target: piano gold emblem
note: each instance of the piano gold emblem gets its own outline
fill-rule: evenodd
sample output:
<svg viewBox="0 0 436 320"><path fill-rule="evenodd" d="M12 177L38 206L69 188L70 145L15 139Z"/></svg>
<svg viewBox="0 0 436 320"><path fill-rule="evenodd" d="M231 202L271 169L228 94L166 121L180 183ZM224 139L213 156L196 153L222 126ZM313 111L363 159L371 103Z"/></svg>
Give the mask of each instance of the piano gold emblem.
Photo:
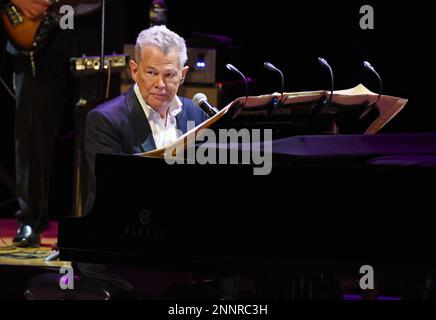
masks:
<svg viewBox="0 0 436 320"><path fill-rule="evenodd" d="M139 214L139 220L142 225L149 225L151 222L151 216L152 218L151 212L146 209L143 209Z"/></svg>

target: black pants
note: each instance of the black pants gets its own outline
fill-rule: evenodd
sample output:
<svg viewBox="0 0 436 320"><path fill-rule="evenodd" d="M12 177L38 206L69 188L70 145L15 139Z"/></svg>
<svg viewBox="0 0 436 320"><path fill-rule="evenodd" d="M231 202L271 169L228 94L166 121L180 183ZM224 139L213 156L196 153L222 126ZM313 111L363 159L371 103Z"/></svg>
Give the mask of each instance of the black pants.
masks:
<svg viewBox="0 0 436 320"><path fill-rule="evenodd" d="M61 123L63 112L73 108L78 98L78 91L75 78L70 70L70 58L77 55L87 53L90 49L83 44L83 39L88 39L88 29L84 28L77 24L75 30L62 30L57 27L51 31L43 46L34 54L33 65L30 55L18 52L8 43L8 50L12 55L14 66L14 83L16 96L15 137L16 192L20 209L16 215L17 223L32 225L37 233L43 231L48 225L48 210L50 191L51 177L56 139ZM67 170L73 170L73 162L71 158L71 166Z"/></svg>
<svg viewBox="0 0 436 320"><path fill-rule="evenodd" d="M13 54L15 79L14 83L17 96L15 126L15 141L17 197L21 209L16 216L18 223L31 225L41 232L48 224L48 208L50 181L53 161L55 140L59 129L62 116L64 111L72 111L79 98L79 81L70 71L70 58L85 55L98 55L100 51L100 17L101 13L98 9L94 13L75 18L74 30L62 30L57 27L51 31L46 43L37 53L35 57L35 75L33 75L30 57L14 52L10 45L8 51ZM106 1L107 9L107 21L117 21L117 23L108 23L106 30L107 35L105 49L106 53L116 52L121 53L124 41L122 32L124 6L122 1Z"/></svg>
<svg viewBox="0 0 436 320"><path fill-rule="evenodd" d="M14 56L15 71L14 76L14 83L17 99L15 121L15 153L17 196L20 208L16 215L17 221L22 224L29 224L39 232L48 226L48 204L51 172L54 152L55 141L61 121L62 114L66 107L71 107L75 95L73 82L68 69L68 59L63 57L55 58L51 55L37 55L35 59L35 72L32 71L31 60L30 56L20 55Z"/></svg>

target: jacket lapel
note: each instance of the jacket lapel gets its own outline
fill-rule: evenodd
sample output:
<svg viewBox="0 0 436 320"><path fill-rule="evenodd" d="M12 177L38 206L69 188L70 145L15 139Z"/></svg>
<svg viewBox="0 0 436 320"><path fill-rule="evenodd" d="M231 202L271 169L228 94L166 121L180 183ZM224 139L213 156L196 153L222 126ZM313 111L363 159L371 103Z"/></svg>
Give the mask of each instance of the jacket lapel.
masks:
<svg viewBox="0 0 436 320"><path fill-rule="evenodd" d="M139 152L146 152L151 150L156 149L156 146L150 126L148 121L132 86L127 93L128 108L130 106L130 121L132 125L132 129L135 135L136 146L141 146Z"/></svg>
<svg viewBox="0 0 436 320"><path fill-rule="evenodd" d="M187 115L184 107L182 104L182 109L176 116L177 127L183 134L187 132ZM181 99L181 100L183 104L183 99Z"/></svg>
<svg viewBox="0 0 436 320"><path fill-rule="evenodd" d="M133 150L136 152L145 152L150 151L156 149L156 146L150 126L148 121L132 86L127 93L127 102L130 114L130 121L132 125L132 129L135 135L135 141L137 141L137 146L132 147L135 149L140 146L139 150ZM187 114L185 109L182 104L182 111L178 114L176 116L177 127L183 134L187 132Z"/></svg>

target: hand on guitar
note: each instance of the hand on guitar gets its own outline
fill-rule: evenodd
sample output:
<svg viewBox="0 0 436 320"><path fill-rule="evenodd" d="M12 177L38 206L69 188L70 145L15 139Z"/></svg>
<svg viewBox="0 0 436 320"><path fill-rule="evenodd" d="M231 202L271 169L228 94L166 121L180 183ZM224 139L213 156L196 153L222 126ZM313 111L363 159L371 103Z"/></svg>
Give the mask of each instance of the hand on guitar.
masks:
<svg viewBox="0 0 436 320"><path fill-rule="evenodd" d="M32 19L34 19L38 18L44 14L44 13L52 3L50 0L11 0L12 4L18 7L25 17Z"/></svg>
<svg viewBox="0 0 436 320"><path fill-rule="evenodd" d="M88 14L98 9L101 5L101 0L16 0L11 0L7 2L0 9L0 17L7 32L9 38L16 48L22 51L38 50L47 38L48 32L58 24L60 16L60 7L65 4L72 5L74 9L74 15L79 16L82 14ZM83 2L85 9L81 8Z"/></svg>

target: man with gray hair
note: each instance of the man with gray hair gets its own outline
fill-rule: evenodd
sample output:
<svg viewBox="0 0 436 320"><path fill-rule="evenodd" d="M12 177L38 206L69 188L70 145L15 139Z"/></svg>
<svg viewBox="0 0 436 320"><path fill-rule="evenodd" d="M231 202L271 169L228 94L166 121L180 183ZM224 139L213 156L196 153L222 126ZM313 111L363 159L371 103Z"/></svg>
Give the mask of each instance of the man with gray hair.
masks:
<svg viewBox="0 0 436 320"><path fill-rule="evenodd" d="M184 39L164 26L155 26L141 32L137 38L135 54L135 58L130 63L131 74L135 84L124 94L97 107L88 113L86 123L85 150L88 163L89 179L89 187L85 213L89 213L92 208L95 198L96 187L95 174L95 158L97 153L116 154L131 154L149 151L158 148L163 148L187 131L187 122L192 121L197 125L206 120L208 116L188 99L176 96L178 88L184 81L188 68L185 64L187 60L187 51ZM105 265L101 265L78 262L75 266L83 276L103 280L109 283L124 292L131 293L133 288L129 282L115 274L109 272Z"/></svg>
<svg viewBox="0 0 436 320"><path fill-rule="evenodd" d="M203 111L194 105L190 99L183 98L176 95L178 88L183 82L189 67L185 65L187 58L187 51L184 39L164 26L154 26L141 32L137 39L135 50L135 59L130 62L130 70L135 84L124 94L99 106L88 113L86 126L85 148L90 174L89 189L89 197L86 207L86 212L90 211L95 195L95 184L94 169L95 157L96 153L132 154L165 147L187 131L187 122L192 121L197 125L206 120L207 116Z"/></svg>

